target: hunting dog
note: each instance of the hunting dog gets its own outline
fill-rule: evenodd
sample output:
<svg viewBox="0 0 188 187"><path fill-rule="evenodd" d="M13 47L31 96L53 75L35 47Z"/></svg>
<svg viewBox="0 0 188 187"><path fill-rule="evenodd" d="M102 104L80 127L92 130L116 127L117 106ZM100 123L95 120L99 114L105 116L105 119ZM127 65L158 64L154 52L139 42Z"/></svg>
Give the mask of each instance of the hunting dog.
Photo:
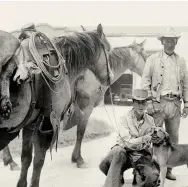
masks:
<svg viewBox="0 0 188 187"><path fill-rule="evenodd" d="M152 137L153 149L153 156L159 164L160 166L160 187L163 187L164 185L165 179L166 177L167 167L172 167L188 164L188 144L173 144L170 140L168 133L161 127L157 127L153 129Z"/></svg>

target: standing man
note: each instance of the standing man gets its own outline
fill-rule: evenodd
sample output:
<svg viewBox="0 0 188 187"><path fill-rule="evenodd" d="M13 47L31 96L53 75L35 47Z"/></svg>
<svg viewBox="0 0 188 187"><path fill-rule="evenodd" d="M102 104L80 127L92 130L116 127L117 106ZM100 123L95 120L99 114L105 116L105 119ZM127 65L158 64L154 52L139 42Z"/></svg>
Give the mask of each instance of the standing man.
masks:
<svg viewBox="0 0 188 187"><path fill-rule="evenodd" d="M181 115L185 118L188 114L188 72L186 67L185 60L175 53L174 51L180 35L176 34L173 28L169 27L171 28L167 28L166 33L158 36L158 38L163 46L163 50L152 55L147 59L143 73L141 83L141 87L145 90L147 90L149 95L154 97L152 100L148 101L148 113L153 116L156 126L163 126L163 123L165 123L165 127L173 143L178 143L179 135L179 128L181 113L181 105L182 99L184 103L184 107ZM176 180L176 178L171 172L173 168L168 168L166 178L170 180Z"/></svg>

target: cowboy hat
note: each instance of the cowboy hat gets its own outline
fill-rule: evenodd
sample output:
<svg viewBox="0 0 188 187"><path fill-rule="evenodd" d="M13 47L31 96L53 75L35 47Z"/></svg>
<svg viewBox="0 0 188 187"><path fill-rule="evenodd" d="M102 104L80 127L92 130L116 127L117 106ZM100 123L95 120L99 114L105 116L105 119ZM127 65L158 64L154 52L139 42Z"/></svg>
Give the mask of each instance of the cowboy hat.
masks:
<svg viewBox="0 0 188 187"><path fill-rule="evenodd" d="M176 33L174 29L171 27L169 27L167 28L165 33L161 34L156 38L161 41L163 37L164 38L170 38L168 37L172 38L176 38L178 39L182 36L181 35Z"/></svg>
<svg viewBox="0 0 188 187"><path fill-rule="evenodd" d="M132 91L132 96L131 94L127 94L126 96L128 99L139 100L151 100L152 98L152 96L148 96L148 92L146 90L140 89L136 89Z"/></svg>
<svg viewBox="0 0 188 187"><path fill-rule="evenodd" d="M27 36L26 32L29 31L36 31L35 25L32 23L31 23L24 25L21 29L21 33L18 38L20 40L21 40L27 37Z"/></svg>

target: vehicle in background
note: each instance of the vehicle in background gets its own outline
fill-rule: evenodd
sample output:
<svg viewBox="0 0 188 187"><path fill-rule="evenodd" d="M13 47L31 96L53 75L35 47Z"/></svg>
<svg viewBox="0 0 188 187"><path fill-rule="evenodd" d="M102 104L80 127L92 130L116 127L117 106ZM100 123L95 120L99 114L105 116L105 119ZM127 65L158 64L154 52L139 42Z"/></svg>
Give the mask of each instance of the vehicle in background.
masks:
<svg viewBox="0 0 188 187"><path fill-rule="evenodd" d="M121 77L108 88L105 94L104 99L104 104L111 104L110 93L110 89L112 93L112 98L113 104L121 105L119 104L121 104L130 106L129 105L131 104L130 100L127 99L126 95L132 93L133 85L133 73L130 71L126 71Z"/></svg>

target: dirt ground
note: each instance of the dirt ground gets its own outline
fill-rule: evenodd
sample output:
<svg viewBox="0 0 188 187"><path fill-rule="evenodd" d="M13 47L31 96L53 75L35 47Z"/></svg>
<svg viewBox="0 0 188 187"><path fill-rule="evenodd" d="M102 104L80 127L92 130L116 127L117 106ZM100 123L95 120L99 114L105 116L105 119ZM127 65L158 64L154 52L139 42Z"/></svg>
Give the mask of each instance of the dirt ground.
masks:
<svg viewBox="0 0 188 187"><path fill-rule="evenodd" d="M69 146L64 148L60 148L57 153L53 149L53 160L51 161L50 153L48 151L47 155L41 178L40 187L60 187L64 186L69 187L102 187L104 183L105 177L99 170L98 167L101 159L106 155L109 150L114 144L116 137L116 133L114 132L109 136L95 140L87 142L83 144L82 153L85 159L88 164L88 168L84 169L78 169L70 160L73 147ZM116 106L113 111L112 106L107 106L106 108L102 107L97 107L92 114L91 119L102 120L110 124L109 119L106 113L107 113L111 119L111 121L115 123L112 117L115 113L117 123L120 116L125 112L130 109L130 107ZM177 180L175 182L173 181L166 180L165 187L188 187L188 171L187 166L184 165L173 169L173 173L177 176ZM11 172L8 167L4 167L2 162L0 162L0 174L1 178L0 182L0 186L15 187L19 176L19 171ZM181 120L180 137L180 143L188 143L187 135L188 129L188 123L187 119ZM124 173L124 176L126 180L124 187L131 187L132 173L132 168ZM31 177L32 166L29 171L28 180L29 181ZM18 156L16 160L20 165L20 159Z"/></svg>

